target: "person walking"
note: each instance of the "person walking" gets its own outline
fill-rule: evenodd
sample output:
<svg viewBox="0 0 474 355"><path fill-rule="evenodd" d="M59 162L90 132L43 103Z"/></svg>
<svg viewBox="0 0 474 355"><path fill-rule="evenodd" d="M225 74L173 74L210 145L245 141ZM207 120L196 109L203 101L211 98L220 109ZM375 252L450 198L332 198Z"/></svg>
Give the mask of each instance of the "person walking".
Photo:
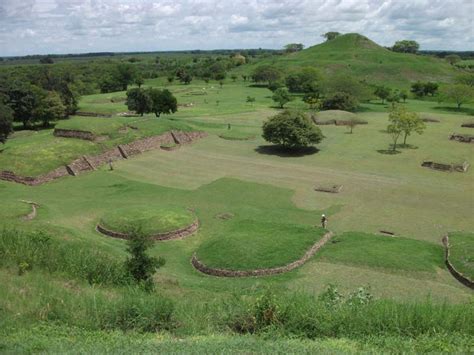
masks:
<svg viewBox="0 0 474 355"><path fill-rule="evenodd" d="M324 215L326 214L322 214L321 220L321 224L324 229L326 229L328 220L326 216Z"/></svg>

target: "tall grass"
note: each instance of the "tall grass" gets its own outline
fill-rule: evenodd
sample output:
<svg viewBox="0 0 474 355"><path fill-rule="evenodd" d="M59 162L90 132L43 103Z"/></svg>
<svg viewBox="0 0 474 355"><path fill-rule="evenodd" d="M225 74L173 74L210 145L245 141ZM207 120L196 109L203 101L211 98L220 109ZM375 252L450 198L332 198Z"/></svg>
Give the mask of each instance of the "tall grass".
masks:
<svg viewBox="0 0 474 355"><path fill-rule="evenodd" d="M302 337L311 339L321 337L342 337L357 338L371 336L391 336L414 337L433 334L459 334L474 335L474 306L470 304L435 304L428 300L417 303L399 303L389 300L372 300L369 293L362 289L346 297L334 292L333 288L318 297L301 293L276 296L270 292L246 302L236 302L224 322L233 330L240 333L271 333L275 332L284 335Z"/></svg>
<svg viewBox="0 0 474 355"><path fill-rule="evenodd" d="M102 252L93 249L77 242L60 242L47 233L41 231L27 232L11 229L4 229L0 233L0 265L7 266L16 266L20 274L36 268L52 273L56 273L78 279L85 280L91 284L105 284L124 285L130 283L130 277L124 268L123 263Z"/></svg>

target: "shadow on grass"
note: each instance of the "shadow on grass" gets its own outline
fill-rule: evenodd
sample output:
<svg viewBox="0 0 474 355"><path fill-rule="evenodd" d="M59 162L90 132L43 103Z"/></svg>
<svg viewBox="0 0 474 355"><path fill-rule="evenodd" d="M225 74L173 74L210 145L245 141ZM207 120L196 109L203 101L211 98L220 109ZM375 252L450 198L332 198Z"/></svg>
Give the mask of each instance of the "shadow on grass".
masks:
<svg viewBox="0 0 474 355"><path fill-rule="evenodd" d="M409 144L398 144L397 147L404 149L418 149L418 146L413 145Z"/></svg>
<svg viewBox="0 0 474 355"><path fill-rule="evenodd" d="M451 113L456 113L460 114L473 115L474 117L474 110L473 108L463 107L460 108L448 106L436 106L432 108L439 111L445 111Z"/></svg>
<svg viewBox="0 0 474 355"><path fill-rule="evenodd" d="M261 154L271 155L275 155L281 157L300 157L317 153L319 150L315 147L310 147L295 149L291 149L285 148L281 146L275 145L266 145L255 148L255 151Z"/></svg>
<svg viewBox="0 0 474 355"><path fill-rule="evenodd" d="M393 155L400 154L401 152L397 150L390 149L386 149L384 150L377 150L378 153L386 155Z"/></svg>

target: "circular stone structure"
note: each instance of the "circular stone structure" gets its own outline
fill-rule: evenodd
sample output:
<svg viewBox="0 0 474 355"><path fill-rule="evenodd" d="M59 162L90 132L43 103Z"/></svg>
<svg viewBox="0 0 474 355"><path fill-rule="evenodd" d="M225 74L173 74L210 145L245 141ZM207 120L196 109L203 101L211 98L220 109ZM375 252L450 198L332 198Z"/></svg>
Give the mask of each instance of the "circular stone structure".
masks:
<svg viewBox="0 0 474 355"><path fill-rule="evenodd" d="M163 207L151 208L148 206L135 206L132 208L127 208L117 209L109 212L102 217L97 225L97 231L111 237L123 239L129 239L129 231L139 227L143 233L154 240L162 240L181 239L195 232L199 226L198 220L194 213L185 208L179 207Z"/></svg>

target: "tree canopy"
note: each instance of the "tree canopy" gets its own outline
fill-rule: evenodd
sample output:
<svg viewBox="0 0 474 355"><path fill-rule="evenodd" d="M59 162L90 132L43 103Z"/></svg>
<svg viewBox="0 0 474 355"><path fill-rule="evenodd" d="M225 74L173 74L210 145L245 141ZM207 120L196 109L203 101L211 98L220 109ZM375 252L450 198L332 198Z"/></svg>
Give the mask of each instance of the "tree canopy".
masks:
<svg viewBox="0 0 474 355"><path fill-rule="evenodd" d="M322 37L326 38L326 41L328 41L332 40L341 35L341 33L332 31L330 32L328 32L322 35Z"/></svg>
<svg viewBox="0 0 474 355"><path fill-rule="evenodd" d="M417 53L419 49L419 45L416 41L412 40L403 40L395 42L395 43L392 48L393 52L410 53Z"/></svg>
<svg viewBox="0 0 474 355"><path fill-rule="evenodd" d="M266 120L263 125L263 138L267 141L281 146L288 149L298 149L307 147L319 143L324 137L321 131L309 118L304 112L286 110Z"/></svg>
<svg viewBox="0 0 474 355"><path fill-rule="evenodd" d="M13 111L9 106L5 104L3 99L0 96L0 141L1 143L5 143L5 142L8 137L13 131L12 120L13 122Z"/></svg>
<svg viewBox="0 0 474 355"><path fill-rule="evenodd" d="M462 104L468 103L474 100L474 87L464 84L453 84L451 85L447 85L442 88L440 94L440 100L446 102L452 102L456 104L458 109L460 109Z"/></svg>
<svg viewBox="0 0 474 355"><path fill-rule="evenodd" d="M269 84L272 82L278 81L282 78L282 74L279 69L270 65L263 65L258 67L253 71L252 78L255 82L260 83L266 82Z"/></svg>

